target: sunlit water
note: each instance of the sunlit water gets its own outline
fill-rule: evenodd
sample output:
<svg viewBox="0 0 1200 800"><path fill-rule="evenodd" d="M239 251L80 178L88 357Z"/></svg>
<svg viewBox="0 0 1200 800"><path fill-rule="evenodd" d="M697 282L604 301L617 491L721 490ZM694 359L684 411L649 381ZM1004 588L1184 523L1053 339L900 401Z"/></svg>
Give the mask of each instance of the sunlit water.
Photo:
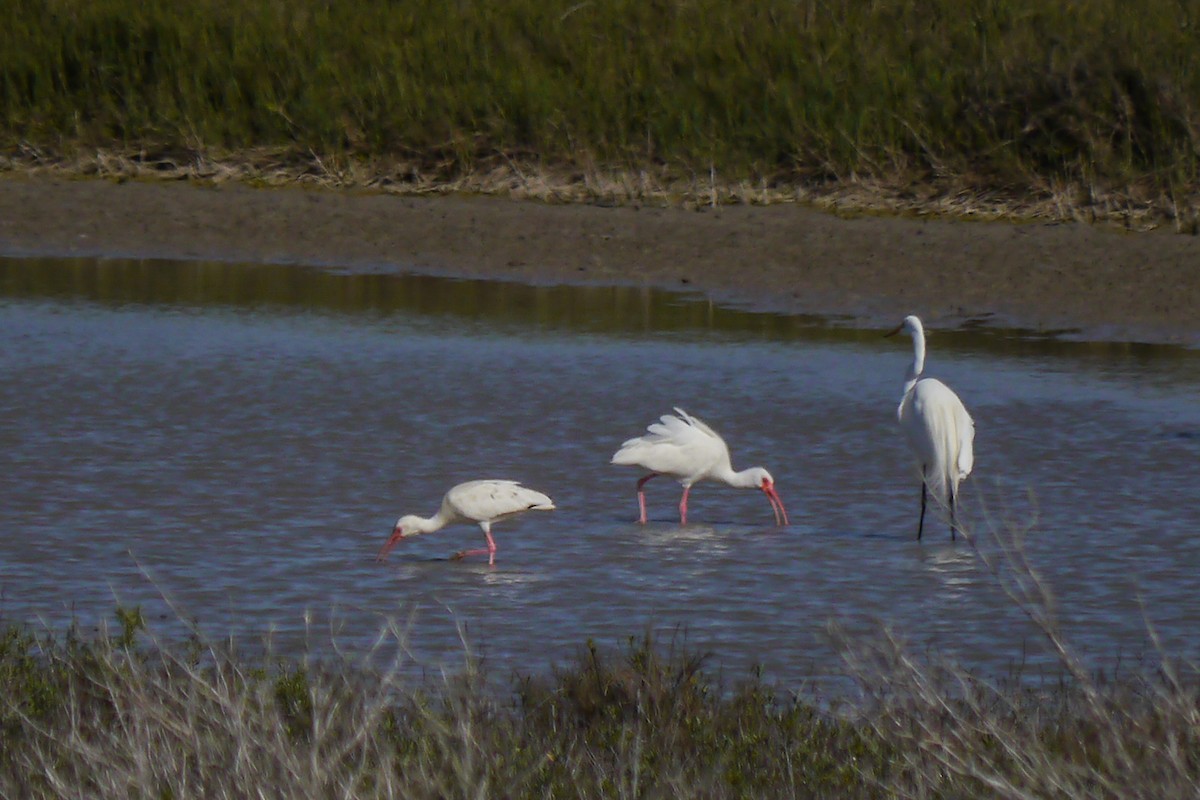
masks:
<svg viewBox="0 0 1200 800"><path fill-rule="evenodd" d="M931 648L984 671L1049 667L1039 637L974 550L931 517L922 543L914 540L920 488L894 418L910 344L814 321L715 308L700 300L637 289L534 287L273 266L0 260L0 619L52 627L110 619L115 605L142 605L162 631L194 618L207 636L272 634L277 650L328 647L331 626L343 647L365 648L386 619L401 621L413 668L433 672L462 663L465 643L499 672L537 672L568 659L589 639L615 648L647 631L680 636L734 678L755 666L783 684L830 680L845 671L829 623L864 641L890 625L918 652ZM1106 667L1150 654L1149 625L1172 656L1200 656L1200 356L1186 350L1041 340L998 332L933 332L927 369L957 389L977 420L976 469L963 491L965 513L977 531L1028 527L1025 553L1053 590L1068 639L1091 664ZM778 530L763 495L704 483L693 489L688 527L677 525L678 485L661 479L647 485L651 524L636 525L635 470L608 465L613 450L675 404L703 417L727 437L737 467L764 465L774 473L793 525ZM402 513L432 514L449 485L477 477L516 478L553 496L559 510L497 525L498 562L446 560L452 552L484 543L478 528L461 526L402 543L384 565L372 559Z"/></svg>

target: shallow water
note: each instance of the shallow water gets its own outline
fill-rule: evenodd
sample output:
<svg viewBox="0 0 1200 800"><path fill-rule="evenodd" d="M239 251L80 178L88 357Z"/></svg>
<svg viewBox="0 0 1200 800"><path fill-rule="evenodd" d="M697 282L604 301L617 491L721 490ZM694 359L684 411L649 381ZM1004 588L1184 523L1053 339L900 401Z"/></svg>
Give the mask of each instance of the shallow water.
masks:
<svg viewBox="0 0 1200 800"><path fill-rule="evenodd" d="M414 667L432 671L462 663L464 641L499 671L536 671L571 657L588 638L613 647L645 631L680 632L734 678L756 665L782 683L821 682L844 672L828 624L869 641L887 624L919 651L930 647L986 672L1049 669L1039 636L1005 595L977 552L931 518L923 542L914 541L920 487L893 417L911 345L822 321L716 307L697 298L633 288L541 287L268 265L0 259L0 619L60 626L109 619L115 604L141 604L162 630L194 618L207 635L256 637L271 630L275 648L327 647L331 629L345 648L365 648L385 619L401 621ZM933 332L926 370L956 388L977 420L976 470L962 492L966 514L980 536L989 528L1027 527L1026 553L1053 590L1068 639L1094 665L1109 667L1147 654L1147 620L1170 655L1199 656L1200 575L1200 353L1176 348L1071 342L1000 331ZM634 525L636 471L608 465L613 450L675 404L707 420L729 440L736 467L760 464L773 471L793 524L778 530L763 495L704 483L693 490L689 526L677 525L678 485L661 479L647 485L651 524ZM498 562L445 560L454 551L483 544L478 528L461 526L400 544L383 566L372 558L401 513L432 514L449 485L477 477L512 477L551 494L560 510L497 524Z"/></svg>

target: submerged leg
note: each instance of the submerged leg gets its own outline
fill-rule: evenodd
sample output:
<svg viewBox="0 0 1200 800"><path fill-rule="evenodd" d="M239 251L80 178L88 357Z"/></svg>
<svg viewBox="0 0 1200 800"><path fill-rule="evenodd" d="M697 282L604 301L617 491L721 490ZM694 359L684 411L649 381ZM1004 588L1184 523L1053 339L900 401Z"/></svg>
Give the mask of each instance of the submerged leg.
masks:
<svg viewBox="0 0 1200 800"><path fill-rule="evenodd" d="M687 503L690 490L690 486L685 486L679 507L680 513L680 525L686 525L687 521Z"/></svg>
<svg viewBox="0 0 1200 800"><path fill-rule="evenodd" d="M923 476L921 487L921 503L917 540L921 540L923 529L923 522L926 510L927 485Z"/></svg>
<svg viewBox="0 0 1200 800"><path fill-rule="evenodd" d="M643 488L645 483L651 479L658 476L658 473L651 473L638 480L637 486L637 494L639 506L639 523L645 524L647 521L644 492Z"/></svg>
<svg viewBox="0 0 1200 800"><path fill-rule="evenodd" d="M490 523L481 521L480 525L485 535L487 542L487 548L460 551L454 554L453 559L458 560L462 559L468 556L485 554L486 552L489 556L489 565L494 565L494 558L497 548L493 539L490 533Z"/></svg>

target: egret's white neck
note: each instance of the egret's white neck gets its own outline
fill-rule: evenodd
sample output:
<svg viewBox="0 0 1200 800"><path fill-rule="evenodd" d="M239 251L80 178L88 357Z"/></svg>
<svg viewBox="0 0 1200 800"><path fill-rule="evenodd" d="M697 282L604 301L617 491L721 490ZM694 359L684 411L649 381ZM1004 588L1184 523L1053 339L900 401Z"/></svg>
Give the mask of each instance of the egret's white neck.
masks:
<svg viewBox="0 0 1200 800"><path fill-rule="evenodd" d="M905 377L904 396L912 390L923 371L926 349L923 329L918 325L910 331L913 343L914 357Z"/></svg>

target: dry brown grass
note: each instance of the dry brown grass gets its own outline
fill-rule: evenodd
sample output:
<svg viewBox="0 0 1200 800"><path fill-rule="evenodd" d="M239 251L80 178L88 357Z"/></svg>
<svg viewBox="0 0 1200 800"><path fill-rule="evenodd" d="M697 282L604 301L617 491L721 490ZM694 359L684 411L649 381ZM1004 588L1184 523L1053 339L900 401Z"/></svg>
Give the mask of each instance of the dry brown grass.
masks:
<svg viewBox="0 0 1200 800"><path fill-rule="evenodd" d="M205 184L237 182L266 187L300 185L332 190L357 190L399 195L480 194L537 202L624 205L648 204L692 208L732 204L755 205L797 203L844 215L885 215L969 219L1101 224L1142 231L1165 228L1181 233L1200 234L1200 194L1179 195L1130 190L1118 191L1051 180L1038 181L1036 191L983 189L964 177L935 182L854 177L825 183L793 184L723 180L716 172L678 177L665 168L641 171L558 168L501 157L480 161L464 175L421 162L371 161L341 156L321 157L312 152L300 158L287 151L258 150L216 157L204 151L182 153L141 149L125 151L99 150L67 156L51 155L27 146L14 154L0 155L0 171L120 180L185 180Z"/></svg>

